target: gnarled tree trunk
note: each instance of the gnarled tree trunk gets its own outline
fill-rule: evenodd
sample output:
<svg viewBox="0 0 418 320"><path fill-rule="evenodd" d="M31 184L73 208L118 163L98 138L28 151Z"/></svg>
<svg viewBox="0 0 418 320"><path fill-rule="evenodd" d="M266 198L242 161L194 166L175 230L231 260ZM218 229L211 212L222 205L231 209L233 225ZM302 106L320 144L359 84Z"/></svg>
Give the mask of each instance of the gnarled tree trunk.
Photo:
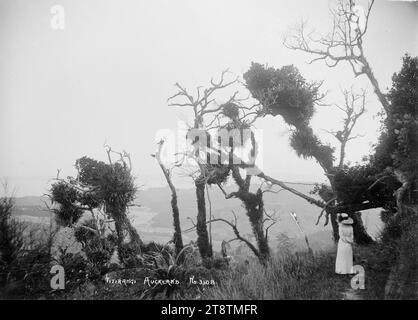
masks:
<svg viewBox="0 0 418 320"><path fill-rule="evenodd" d="M334 242L338 242L339 240L339 231L337 219L337 215L330 214L330 218L332 229L333 238ZM327 214L329 214L328 211Z"/></svg>
<svg viewBox="0 0 418 320"><path fill-rule="evenodd" d="M176 192L173 192L172 195L171 203L173 214L173 224L174 228L173 241L175 245L177 255L180 253L183 248L183 243L181 230L179 212L177 201L177 196Z"/></svg>
<svg viewBox="0 0 418 320"><path fill-rule="evenodd" d="M170 175L170 172L165 166L161 160L161 151L165 140L161 140L159 144L158 150L156 154L151 156L155 157L162 170L171 191L171 203L173 219L173 225L174 229L173 240L175 246L176 256L180 253L183 248L183 244L178 206L177 199L177 192Z"/></svg>
<svg viewBox="0 0 418 320"><path fill-rule="evenodd" d="M206 217L205 187L205 178L201 175L195 182L196 189L197 205L198 212L197 215L196 229L197 231L197 243L199 250L201 256L203 260L210 258L213 256L212 248L210 244L209 239L207 228Z"/></svg>
<svg viewBox="0 0 418 320"><path fill-rule="evenodd" d="M109 208L109 205L106 212L114 219L117 238L117 242L118 254L120 261L123 261L123 258L121 254L123 251L123 244L125 240L125 231L127 231L130 239L130 243L134 245L135 249L139 252L141 251L141 246L143 243L136 229L131 223L128 218L125 210L121 211L117 209L113 208Z"/></svg>
<svg viewBox="0 0 418 320"><path fill-rule="evenodd" d="M367 245L373 243L374 241L367 232L364 226L361 215L361 212L354 212L351 216L353 220L353 235L355 243L359 245Z"/></svg>
<svg viewBox="0 0 418 320"><path fill-rule="evenodd" d="M244 203L247 212L254 236L255 236L258 248L259 254L258 259L259 257L260 262L265 263L270 257L270 250L268 244L268 240L264 231L263 219L264 215L264 205L262 197L262 193L260 189L255 194L248 192L245 194L238 196Z"/></svg>
<svg viewBox="0 0 418 320"><path fill-rule="evenodd" d="M268 240L267 233L264 229L264 204L262 196L263 194L260 188L255 194L249 191L250 186L251 176L248 174L245 180L243 180L237 167L232 169L232 176L239 187L238 191L232 193L229 197L233 196L239 198L243 203L252 228L252 230L256 240L258 249L258 253L255 252L261 263L265 264L270 257L270 250L268 244Z"/></svg>

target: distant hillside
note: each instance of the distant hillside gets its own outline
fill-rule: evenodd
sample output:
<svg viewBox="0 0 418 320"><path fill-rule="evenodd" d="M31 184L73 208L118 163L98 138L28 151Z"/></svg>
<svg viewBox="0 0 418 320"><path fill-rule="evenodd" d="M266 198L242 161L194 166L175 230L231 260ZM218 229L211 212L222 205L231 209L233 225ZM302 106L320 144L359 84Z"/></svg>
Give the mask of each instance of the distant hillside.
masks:
<svg viewBox="0 0 418 320"><path fill-rule="evenodd" d="M293 237L297 237L301 235L299 230L295 224L289 213L293 210L298 216L301 224L303 228L308 234L324 230L323 225L315 226L316 218L320 212L319 208L313 206L296 196L286 191L283 191L277 194L269 193L264 193L264 198L266 210L270 213L275 211L278 222L271 230L271 234L286 232ZM168 188L157 188L139 192L138 202L142 205L150 208L154 211L159 213L153 219L153 226L166 227L171 227L172 223L171 219L170 192ZM245 234L251 232L250 226L244 210L241 205L241 201L237 199L226 199L222 193L218 188L212 187L210 190L210 197L212 205L212 216L232 219L232 209L239 217L238 221L240 230ZM192 225L188 217L195 219L196 211L195 189L182 189L178 191L178 199L182 226L186 229ZM215 238L221 237L232 236L229 227L218 221L213 228L213 234ZM310 188L306 186L299 188L302 192L309 192ZM206 205L209 207L208 200Z"/></svg>
<svg viewBox="0 0 418 320"><path fill-rule="evenodd" d="M28 196L24 197L19 197L14 199L15 203L14 214L18 216L22 216L22 215L34 217L43 217L47 218L52 214L46 210L45 202L48 203L49 199L45 196L40 197L34 196Z"/></svg>
<svg viewBox="0 0 418 320"><path fill-rule="evenodd" d="M332 245L330 226L324 227L322 220L318 225L314 225L321 210L287 191L276 193L264 193L265 208L270 213L276 212L277 223L270 231L272 248L277 245L276 239L278 235L285 234L294 241L296 246L300 248L306 247L302 234L289 214L291 210L295 212L304 231L309 237L312 246L315 250ZM143 210L135 211L136 216L140 215L145 221L141 222L141 229L146 239L158 241L168 241L172 234L172 218L170 202L171 194L169 188L155 188L139 191L136 202L142 206ZM238 199L226 199L218 188L212 187L209 193L212 206L212 216L233 219L232 210L238 215L238 227L243 235L252 236L251 229L244 209ZM48 202L48 197L24 197L15 199L15 214L22 217L27 221L31 221L35 218L48 218L52 215L46 210L44 202ZM194 189L178 189L178 200L183 232L193 226L189 217L195 221L196 211L196 198ZM235 238L229 226L221 222L215 222L212 227L212 232L214 243L217 247L221 241ZM380 224L379 215L374 212L362 215L366 226L372 234L376 234ZM185 239L195 239L195 230L185 233ZM297 189L305 193L309 192L310 186L298 185ZM208 214L209 219L209 204L207 200ZM232 190L227 188L227 193Z"/></svg>

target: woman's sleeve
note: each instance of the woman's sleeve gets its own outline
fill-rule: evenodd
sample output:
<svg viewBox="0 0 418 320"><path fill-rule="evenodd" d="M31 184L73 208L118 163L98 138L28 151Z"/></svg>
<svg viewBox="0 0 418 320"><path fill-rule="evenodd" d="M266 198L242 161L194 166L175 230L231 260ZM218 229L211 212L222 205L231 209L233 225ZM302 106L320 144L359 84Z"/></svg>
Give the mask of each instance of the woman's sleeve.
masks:
<svg viewBox="0 0 418 320"><path fill-rule="evenodd" d="M345 237L344 237L345 239L344 240L349 243L352 244L354 240L353 233L353 229L350 225L350 227L346 229L344 233L345 233Z"/></svg>
<svg viewBox="0 0 418 320"><path fill-rule="evenodd" d="M354 242L353 229L352 225L350 228L349 235L349 240L352 244Z"/></svg>

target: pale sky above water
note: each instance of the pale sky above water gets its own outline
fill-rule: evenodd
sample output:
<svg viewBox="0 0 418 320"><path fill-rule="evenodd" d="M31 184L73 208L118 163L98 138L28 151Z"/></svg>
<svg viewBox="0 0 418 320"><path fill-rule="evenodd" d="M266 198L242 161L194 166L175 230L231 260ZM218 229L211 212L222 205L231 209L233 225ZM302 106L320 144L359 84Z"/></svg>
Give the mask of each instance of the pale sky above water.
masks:
<svg viewBox="0 0 418 320"><path fill-rule="evenodd" d="M309 55L292 51L282 46L282 38L288 27L301 18L308 18L310 25L325 31L329 25L328 0L262 1L224 0L199 1L193 0L118 1L78 0L33 1L27 0L0 0L0 178L6 178L11 186L17 188L17 195L40 195L48 189L48 180L54 177L58 168L62 169L63 177L74 173L73 165L76 159L84 155L105 160L104 141L119 150L125 149L131 153L135 172L139 184L149 187L166 185L160 169L150 154L155 151L155 133L164 128L175 130L177 123L188 115L190 111L168 106L166 99L175 92L174 83L178 82L191 89L207 83L227 68L239 76L246 71L252 61L268 64L275 67L291 64L296 65L308 80L325 80L323 88L331 91L328 101L335 102L340 98L339 89L349 87L354 83L356 87L369 87L368 112L358 124L357 132L366 135L348 146L347 151L349 161L357 161L370 152L371 145L377 139L378 121L374 116L381 109L365 78L354 79L348 64L331 69L320 63L308 65ZM418 55L418 7L416 3L377 0L371 16L368 34L365 43L367 57L383 90L390 86L392 74L400 69L402 54ZM267 118L257 122L257 128L263 129L264 171L280 179L302 181L323 181L323 175L319 166L312 160L299 159L288 145L287 129L279 118ZM321 108L313 118L313 127L324 140L336 143L323 129L337 129L342 115L335 109ZM64 30L54 30L50 27L51 7L57 4L64 6L66 22ZM191 180L177 180L178 186L186 186Z"/></svg>

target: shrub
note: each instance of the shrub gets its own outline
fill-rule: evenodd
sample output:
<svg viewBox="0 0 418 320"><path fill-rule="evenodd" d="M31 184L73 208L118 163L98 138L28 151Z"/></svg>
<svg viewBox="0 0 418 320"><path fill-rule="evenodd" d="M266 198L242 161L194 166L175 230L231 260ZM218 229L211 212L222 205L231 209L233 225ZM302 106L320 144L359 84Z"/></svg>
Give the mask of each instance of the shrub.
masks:
<svg viewBox="0 0 418 320"><path fill-rule="evenodd" d="M88 270L87 263L83 256L79 253L66 253L61 256L59 260L59 264L64 268L65 272L66 290L71 290L76 287L85 282L85 281L88 276Z"/></svg>
<svg viewBox="0 0 418 320"><path fill-rule="evenodd" d="M10 267L17 259L20 251L24 248L24 238L23 236L24 226L25 225L11 218L12 210L14 205L12 197L2 197L0 200L0 285L4 285L7 280Z"/></svg>
<svg viewBox="0 0 418 320"><path fill-rule="evenodd" d="M91 278L99 277L109 271L109 263L117 244L117 236L113 233L109 233L106 237L98 228L93 218L85 221L80 225L75 228L74 235L77 241L82 244L82 250L85 254L86 258L88 262L87 266L90 271L88 276Z"/></svg>
<svg viewBox="0 0 418 320"><path fill-rule="evenodd" d="M13 198L8 196L0 198L0 277L1 295L5 297L15 297L24 296L35 297L50 291L49 282L45 281L49 276L51 257L50 251L53 237L53 233L49 233L47 237L40 237L39 234L32 233L28 225L13 219L12 212L14 204Z"/></svg>

